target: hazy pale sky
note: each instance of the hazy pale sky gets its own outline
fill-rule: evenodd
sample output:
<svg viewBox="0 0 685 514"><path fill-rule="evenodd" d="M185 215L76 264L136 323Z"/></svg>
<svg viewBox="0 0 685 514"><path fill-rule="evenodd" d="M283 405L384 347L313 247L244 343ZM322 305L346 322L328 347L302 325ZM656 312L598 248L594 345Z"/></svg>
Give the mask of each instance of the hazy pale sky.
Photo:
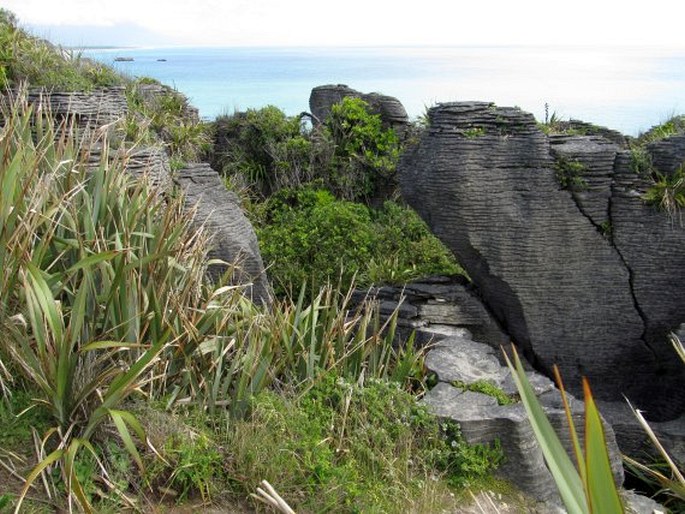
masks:
<svg viewBox="0 0 685 514"><path fill-rule="evenodd" d="M183 0L0 0L0 6L15 12L23 26L36 27L38 35L49 36L67 44L142 44L213 46L290 46L432 45L595 44L684 46L681 10L675 0L655 0L640 3L623 0L575 0L571 2L555 2L548 0L399 0L392 1L352 0Z"/></svg>

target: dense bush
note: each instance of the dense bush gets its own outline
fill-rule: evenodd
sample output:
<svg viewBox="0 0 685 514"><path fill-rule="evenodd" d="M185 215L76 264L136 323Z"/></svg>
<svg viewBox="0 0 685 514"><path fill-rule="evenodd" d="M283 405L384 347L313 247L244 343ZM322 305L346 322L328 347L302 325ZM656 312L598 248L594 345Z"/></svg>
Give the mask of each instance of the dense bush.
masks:
<svg viewBox="0 0 685 514"><path fill-rule="evenodd" d="M394 130L383 128L380 116L369 112L367 103L357 98L347 97L332 106L330 115L324 124L323 131L319 136L328 142L333 155L325 155L322 162L316 164L322 168L317 170L318 175L324 180L324 184L340 198L355 201L367 201L375 197L381 184L394 176L400 152L399 140Z"/></svg>
<svg viewBox="0 0 685 514"><path fill-rule="evenodd" d="M229 176L239 176L257 192L262 196L267 196L281 188L297 186L311 179L311 160L312 144L298 117L287 117L278 107L268 106L260 109L250 109L230 115L218 117L214 124L214 149L213 164L216 169Z"/></svg>
<svg viewBox="0 0 685 514"><path fill-rule="evenodd" d="M376 196L380 186L393 177L400 150L398 138L393 130L383 128L379 115L369 113L367 103L357 98L345 98L342 102L333 106L330 117L320 126L307 130L299 117L288 117L274 105L218 118L215 123L215 147L213 165L228 176L240 176L260 197L266 197L284 187L296 187L315 179L340 199L367 202Z"/></svg>
<svg viewBox="0 0 685 514"><path fill-rule="evenodd" d="M326 190L308 187L282 190L257 209L256 224L263 258L269 266L269 274L279 293L297 293L303 283L307 283L315 290L328 281L336 282L341 279L343 287L349 286L354 275L360 285L383 282L399 283L430 274L455 274L463 272L446 249L431 233L413 210L388 201L381 210L372 210L362 204L339 200Z"/></svg>

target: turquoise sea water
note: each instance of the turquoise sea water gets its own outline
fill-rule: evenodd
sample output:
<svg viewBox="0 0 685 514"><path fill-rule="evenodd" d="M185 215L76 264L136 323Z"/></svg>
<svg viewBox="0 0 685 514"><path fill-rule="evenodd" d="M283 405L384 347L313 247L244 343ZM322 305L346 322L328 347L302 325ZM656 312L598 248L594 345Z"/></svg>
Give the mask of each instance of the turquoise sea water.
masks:
<svg viewBox="0 0 685 514"><path fill-rule="evenodd" d="M105 62L130 75L152 77L175 87L189 97L204 118L212 118L219 114L272 104L292 115L308 110L309 93L314 86L331 83L343 83L363 92L377 91L397 97L405 106L411 118L422 114L427 106L440 102L462 100L493 101L500 105L519 106L544 120L544 105L561 117L589 121L635 135L675 114L685 113L685 48L567 47L481 47L393 48L175 48L86 50L84 54ZM133 57L131 62L114 62L115 57Z"/></svg>

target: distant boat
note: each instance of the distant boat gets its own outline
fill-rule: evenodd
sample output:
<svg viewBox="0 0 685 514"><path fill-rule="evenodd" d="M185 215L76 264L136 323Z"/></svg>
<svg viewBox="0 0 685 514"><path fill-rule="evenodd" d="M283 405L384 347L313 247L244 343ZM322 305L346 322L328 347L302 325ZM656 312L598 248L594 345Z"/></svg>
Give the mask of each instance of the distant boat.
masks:
<svg viewBox="0 0 685 514"><path fill-rule="evenodd" d="M120 57L115 57L114 60L116 62L130 62L134 61L134 58L132 57L124 57L118 56Z"/></svg>
<svg viewBox="0 0 685 514"><path fill-rule="evenodd" d="M168 60L164 58L160 58L156 60L159 62L165 62Z"/></svg>

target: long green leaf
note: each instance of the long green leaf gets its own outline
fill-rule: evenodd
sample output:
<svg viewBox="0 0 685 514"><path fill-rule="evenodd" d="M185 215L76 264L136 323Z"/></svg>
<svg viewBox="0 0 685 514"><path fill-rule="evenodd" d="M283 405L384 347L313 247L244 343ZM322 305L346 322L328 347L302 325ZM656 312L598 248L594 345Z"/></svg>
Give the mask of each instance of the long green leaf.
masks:
<svg viewBox="0 0 685 514"><path fill-rule="evenodd" d="M583 383L585 406L585 459L587 467L587 488L589 495L589 506L592 512L600 514L622 514L624 509L616 487L609 459L602 422L587 380L583 378Z"/></svg>
<svg viewBox="0 0 685 514"><path fill-rule="evenodd" d="M124 411L109 409L108 412L112 419L127 450L136 462L140 469L144 471L144 466L142 460L128 429L126 423L129 423L143 440L145 439L143 431L136 419L131 414Z"/></svg>
<svg viewBox="0 0 685 514"><path fill-rule="evenodd" d="M515 348L512 347L515 363L514 367L505 351L504 355L518 389L533 429L550 471L554 479L563 502L570 514L584 514L589 512L584 492L583 484L579 475L543 410L529 382Z"/></svg>

